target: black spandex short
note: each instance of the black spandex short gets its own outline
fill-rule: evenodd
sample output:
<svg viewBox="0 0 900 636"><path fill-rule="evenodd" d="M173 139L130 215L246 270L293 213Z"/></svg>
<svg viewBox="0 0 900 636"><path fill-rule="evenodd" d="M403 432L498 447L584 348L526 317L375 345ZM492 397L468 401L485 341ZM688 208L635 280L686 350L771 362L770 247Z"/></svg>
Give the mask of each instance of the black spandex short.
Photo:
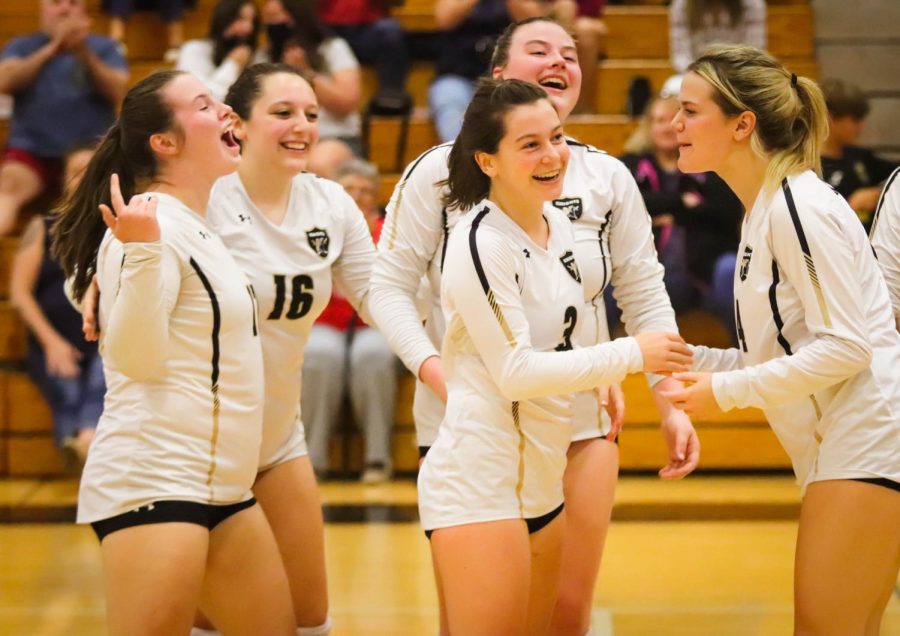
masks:
<svg viewBox="0 0 900 636"><path fill-rule="evenodd" d="M169 500L159 501L113 517L92 523L93 530L101 542L108 535L119 530L142 525L175 522L191 523L205 527L210 531L227 518L256 504L255 497L248 500L233 504L217 505L178 500Z"/></svg>
<svg viewBox="0 0 900 636"><path fill-rule="evenodd" d="M850 480L882 486L895 491L900 492L900 483L886 478L856 478Z"/></svg>
<svg viewBox="0 0 900 636"><path fill-rule="evenodd" d="M526 524L529 534L533 534L542 529L555 519L560 514L564 508L564 504L560 504L558 507L547 513L538 517L525 519ZM430 540L433 530L426 530L425 533L426 537Z"/></svg>

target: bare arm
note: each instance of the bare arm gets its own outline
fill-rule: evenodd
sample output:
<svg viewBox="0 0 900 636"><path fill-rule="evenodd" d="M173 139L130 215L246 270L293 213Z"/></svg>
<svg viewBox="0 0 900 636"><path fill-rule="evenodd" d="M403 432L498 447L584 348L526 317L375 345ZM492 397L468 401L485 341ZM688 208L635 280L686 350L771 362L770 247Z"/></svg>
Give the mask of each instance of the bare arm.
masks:
<svg viewBox="0 0 900 636"><path fill-rule="evenodd" d="M14 94L27 88L32 84L43 67L58 51L60 44L59 40L54 39L30 55L23 58L11 57L0 62L0 93Z"/></svg>
<svg viewBox="0 0 900 636"><path fill-rule="evenodd" d="M74 54L84 63L97 92L113 104L118 106L126 94L129 75L127 71L111 67L106 64L92 51L85 45Z"/></svg>
<svg viewBox="0 0 900 636"><path fill-rule="evenodd" d="M361 97L361 78L359 69L346 69L334 73L330 75L322 73L314 75L313 84L315 92L321 106L338 115L345 116L359 109Z"/></svg>
<svg viewBox="0 0 900 636"><path fill-rule="evenodd" d="M478 0L436 0L434 7L435 24L439 30L451 30L460 24L472 11L478 3Z"/></svg>

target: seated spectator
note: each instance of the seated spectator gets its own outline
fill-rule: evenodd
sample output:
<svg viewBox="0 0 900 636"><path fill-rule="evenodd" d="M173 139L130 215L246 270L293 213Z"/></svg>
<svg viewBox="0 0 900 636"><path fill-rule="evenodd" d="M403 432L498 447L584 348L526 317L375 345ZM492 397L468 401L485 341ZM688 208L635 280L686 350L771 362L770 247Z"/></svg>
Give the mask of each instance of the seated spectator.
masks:
<svg viewBox="0 0 900 636"><path fill-rule="evenodd" d="M823 179L835 188L847 200L867 229L871 226L872 218L884 182L898 164L879 157L869 150L855 145L861 136L870 107L867 97L858 87L839 80L829 80L821 83L829 113L829 133L824 145L822 158Z"/></svg>
<svg viewBox="0 0 900 636"><path fill-rule="evenodd" d="M382 114L401 113L411 106L411 99L406 91L406 83L409 66L408 52L403 29L397 20L389 16L389 7L393 4L400 4L403 0L318 0L318 11L320 19L338 36L347 41L356 57L363 64L373 66L378 78L378 88L373 100L374 109Z"/></svg>
<svg viewBox="0 0 900 636"><path fill-rule="evenodd" d="M349 395L355 420L365 437L365 468L361 478L364 483L378 483L390 479L392 472L391 439L397 388L397 360L381 333L362 322L344 297L334 290L331 301L313 326L305 352L301 409L306 427L310 459L317 473L323 475L328 469L328 442L337 420L345 391ZM379 179L375 165L354 158L337 169L335 178L354 199L367 220L374 239L378 241L384 220L377 206Z"/></svg>
<svg viewBox="0 0 900 636"><path fill-rule="evenodd" d="M672 0L669 13L670 48L671 63L677 74L683 74L691 62L708 46L718 43L739 43L748 44L764 50L767 42L766 6L765 0Z"/></svg>
<svg viewBox="0 0 900 636"><path fill-rule="evenodd" d="M596 103L598 62L605 57L608 30L601 16L607 0L556 0L553 15L569 32L575 35L579 63L582 71L582 86L577 105L573 113L595 113L597 109Z"/></svg>
<svg viewBox="0 0 900 636"><path fill-rule="evenodd" d="M346 40L333 35L319 20L310 0L266 0L263 6L262 17L268 39L268 46L256 60L288 63L303 71L318 97L320 140L337 139L347 144L356 156L361 155L361 120L359 111L362 92L361 76L358 62ZM310 160L312 161L316 151L314 147Z"/></svg>
<svg viewBox="0 0 900 636"><path fill-rule="evenodd" d="M251 0L218 0L211 13L208 38L187 41L181 48L176 68L193 74L206 83L214 97L219 100L223 100L229 88L252 59L258 44L260 21L255 5Z"/></svg>
<svg viewBox="0 0 900 636"><path fill-rule="evenodd" d="M634 176L651 216L657 251L665 269L664 281L674 309L678 312L701 306L712 311L736 342L733 314L733 281L742 210L741 203L727 185L713 173L685 174L677 170L678 144L671 122L679 107L678 99L659 97L652 101L635 135L626 146L627 153L622 160ZM618 309L609 311L618 315Z"/></svg>
<svg viewBox="0 0 900 636"><path fill-rule="evenodd" d="M44 192L58 190L62 159L68 149L95 141L113 124L116 108L124 96L128 80L127 65L116 43L107 37L89 34L89 20L84 9L84 0L41 0L41 31L11 40L0 54L0 93L13 94L14 106L7 145L0 167L0 236L9 234L21 207Z"/></svg>
<svg viewBox="0 0 900 636"><path fill-rule="evenodd" d="M428 96L431 114L440 139L444 142L455 139L462 125L462 117L474 93L474 81L487 71L496 39L508 24L532 16L549 14L553 8L553 1L519 0L436 0L434 8L435 23L442 32L435 66L436 76L429 89Z"/></svg>
<svg viewBox="0 0 900 636"><path fill-rule="evenodd" d="M71 305L64 292L65 275L50 251L50 227L54 219L52 214L33 218L26 229L13 262L10 285L10 299L28 328L26 368L52 410L55 443L60 447L70 468L83 466L97 424L103 409L105 386L101 361L96 342L86 342L81 330L81 316ZM72 192L77 185L93 153L93 149L81 149L70 153L65 160L64 179L66 192Z"/></svg>
<svg viewBox="0 0 900 636"><path fill-rule="evenodd" d="M101 9L110 16L109 36L121 44L124 43L127 22L132 13L136 10L155 10L166 25L167 49L163 57L166 62L173 63L178 59L179 51L184 39L184 12L188 4L193 8L197 0L147 0L139 1L136 6L135 0L102 0Z"/></svg>

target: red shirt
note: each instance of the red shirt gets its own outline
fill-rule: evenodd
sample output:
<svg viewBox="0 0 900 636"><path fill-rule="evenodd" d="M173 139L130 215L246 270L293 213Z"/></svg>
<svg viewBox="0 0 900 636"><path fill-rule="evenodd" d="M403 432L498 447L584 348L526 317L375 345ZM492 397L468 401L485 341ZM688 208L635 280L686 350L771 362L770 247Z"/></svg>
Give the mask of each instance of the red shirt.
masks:
<svg viewBox="0 0 900 636"><path fill-rule="evenodd" d="M339 26L365 24L369 24L385 16L384 3L370 0L319 0L317 7L319 17L325 24Z"/></svg>
<svg viewBox="0 0 900 636"><path fill-rule="evenodd" d="M346 331L351 328L367 328L367 324L359 318L349 301L338 291L334 289L329 303L314 323L329 326L340 331ZM384 221L383 217L375 221L373 232L373 238L376 244L379 240Z"/></svg>

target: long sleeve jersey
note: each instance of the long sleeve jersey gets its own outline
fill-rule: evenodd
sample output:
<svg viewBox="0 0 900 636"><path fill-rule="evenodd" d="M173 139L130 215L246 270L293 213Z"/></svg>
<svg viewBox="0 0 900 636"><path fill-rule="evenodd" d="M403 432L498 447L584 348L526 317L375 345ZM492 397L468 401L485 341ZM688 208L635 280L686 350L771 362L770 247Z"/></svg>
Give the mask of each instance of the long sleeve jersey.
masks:
<svg viewBox="0 0 900 636"><path fill-rule="evenodd" d="M303 355L312 326L331 298L333 284L365 318L369 318L368 289L374 245L363 215L349 195L336 183L305 172L294 178L286 215L279 225L270 222L254 205L236 173L218 180L210 197L209 220L251 283L258 303L265 378L265 398L261 466L265 467L289 437L299 417Z"/></svg>
<svg viewBox="0 0 900 636"><path fill-rule="evenodd" d="M735 276L735 317L740 347L726 351L695 347L695 370L712 371L714 397L723 409L754 407L762 408L791 458L801 486L820 478L846 476L849 469L861 471L854 476L900 476L900 353L900 337L894 327L887 289L860 223L844 199L809 171L787 178L770 197L763 190L744 220ZM839 472L819 460L842 452L833 449L863 444L871 451L859 465L842 465Z"/></svg>
<svg viewBox="0 0 900 636"><path fill-rule="evenodd" d="M248 498L257 470L261 435L263 390L262 361L255 302L246 278L210 225L174 197L156 193L161 240L154 243L120 243L108 231L99 248L97 273L100 295L101 352L107 384L105 407L80 485L78 522L90 522L114 516L158 500L175 499L217 504L234 503Z"/></svg>
<svg viewBox="0 0 900 636"><path fill-rule="evenodd" d="M900 178L900 167L890 175L881 196L876 209L870 234L870 239L887 284L891 300L896 326L900 331Z"/></svg>

